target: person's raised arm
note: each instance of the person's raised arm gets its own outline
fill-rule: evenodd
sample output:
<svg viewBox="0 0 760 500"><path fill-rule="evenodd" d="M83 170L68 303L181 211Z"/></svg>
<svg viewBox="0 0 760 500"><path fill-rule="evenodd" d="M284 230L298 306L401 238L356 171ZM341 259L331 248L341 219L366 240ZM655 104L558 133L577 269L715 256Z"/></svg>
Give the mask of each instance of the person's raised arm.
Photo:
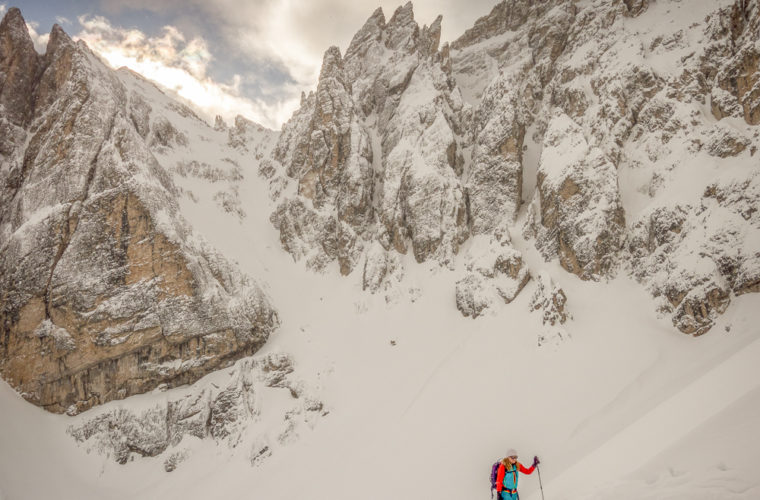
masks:
<svg viewBox="0 0 760 500"><path fill-rule="evenodd" d="M521 473L528 474L532 474L532 473L540 462L537 456L534 456L534 460L532 466L529 468L524 467L521 463L518 462L518 468Z"/></svg>
<svg viewBox="0 0 760 500"><path fill-rule="evenodd" d="M519 472L526 474L532 474L535 468L534 466L527 468L520 463L518 461L518 468Z"/></svg>

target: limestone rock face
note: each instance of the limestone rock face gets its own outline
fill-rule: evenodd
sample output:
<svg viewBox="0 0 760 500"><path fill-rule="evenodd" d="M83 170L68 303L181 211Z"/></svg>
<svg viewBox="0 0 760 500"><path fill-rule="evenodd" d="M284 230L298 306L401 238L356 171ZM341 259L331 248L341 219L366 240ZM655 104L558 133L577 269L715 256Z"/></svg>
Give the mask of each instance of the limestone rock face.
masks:
<svg viewBox="0 0 760 500"><path fill-rule="evenodd" d="M515 31L525 24L530 16L536 17L540 16L561 2L555 1L546 1L536 2L529 0L503 0L496 5L489 14L478 19L473 27L468 30L452 44L452 48L461 49L470 46L487 39L501 35L508 31Z"/></svg>
<svg viewBox="0 0 760 500"><path fill-rule="evenodd" d="M316 92L302 98L301 107L284 127L273 157L294 185L295 195L280 189L279 206L271 219L280 232L283 246L297 259L305 258L308 266L318 270L337 260L342 274L349 274L358 266L362 271L362 287L373 292L387 289L382 280L395 281L405 273L395 254L412 253L418 263L431 260L451 269L461 245L472 233L489 235L513 221L520 203L522 128L507 112L515 98L501 99L501 88L493 89L493 102L505 116L484 115L473 133L471 107L464 103L452 77L448 46L439 49L441 18L422 28L415 22L411 3L397 9L388 22L379 8L356 34L343 57L335 47L326 52ZM465 154L471 154L472 134L478 135L478 167L465 173Z"/></svg>
<svg viewBox="0 0 760 500"><path fill-rule="evenodd" d="M496 79L485 91L480 105L475 113L474 126L474 144L472 156L472 163L467 181L467 190L472 232L476 234L491 233L495 228L514 224L522 199L523 170L522 161L522 154L525 131L524 109L515 91L516 85L503 79Z"/></svg>
<svg viewBox="0 0 760 500"><path fill-rule="evenodd" d="M431 260L456 271L455 302L464 315L477 316L493 304L500 274L494 271L498 253L510 254L509 261L524 261L506 237L519 221L527 237L546 260L558 259L563 268L585 280L608 279L621 270L632 273L659 298L660 269L647 265L650 275L630 266L645 258L636 243L648 214L672 208L671 198L678 192L692 225L701 215L702 194L714 185L751 186L750 166L758 148L757 113L758 66L757 47L760 13L757 0L737 1L722 7L703 2L688 9L682 3L639 0L577 2L504 0L453 43L439 48L440 19L421 29L414 20L410 3L398 9L388 22L379 8L356 34L344 55L328 49L316 92L302 98L301 107L282 131L270 172L273 194L281 206L272 217L286 249L318 270L337 260L343 275L362 269L362 287L375 293L403 280L403 267L396 255L411 251L418 262ZM681 330L698 331L725 308L734 290L716 279L684 279L661 311L673 313ZM673 244L684 246L679 252L709 255L713 246L703 234ZM735 231L753 231L751 219L743 219ZM682 301L684 290L694 291L695 300ZM718 179L718 169L730 170L731 175ZM752 260L747 249L737 260ZM681 23L660 23L665 18L680 19ZM687 265L671 264L687 275ZM455 259L465 245L469 254ZM478 255L490 255L485 266Z"/></svg>
<svg viewBox="0 0 760 500"><path fill-rule="evenodd" d="M229 447L250 446L249 454L252 464L258 465L283 443L292 439L299 428L312 425L325 413L322 402L309 395L307 386L294 376L293 360L285 354L271 354L261 357L249 358L237 363L223 384L195 384L182 394L173 394L160 403L143 410L129 410L121 407L98 412L97 416L84 418L69 428L69 433L88 450L94 450L122 464L143 457L165 457L164 467L167 472L175 470L192 453L186 448L188 438L208 439ZM289 403L281 409L279 415L263 404L263 399L283 390ZM263 418L269 422L278 421L280 425L261 425Z"/></svg>
<svg viewBox="0 0 760 500"><path fill-rule="evenodd" d="M756 118L758 79L757 41L760 27L760 4L756 1L738 1L723 5L692 3L690 10L676 2L623 1L619 2L523 2L516 0L502 2L451 45L451 69L465 101L473 105L471 162L464 164L470 179L485 178L500 186L501 193L516 192L522 182L522 197L534 200L527 207L523 233L547 260L557 258L565 269L585 279L605 279L622 269L632 274L653 292L660 311L673 317L674 324L685 333L705 333L738 291L733 284L741 272L741 282L752 282L754 255L749 243L755 233L753 218L745 211L741 219L728 215L753 200L754 166L760 135ZM474 186L468 201L473 233L481 213L520 214L519 196L479 197ZM686 231L654 245L669 232L652 236L645 230L667 213ZM509 144L509 154L484 155L483 138L495 138L485 144ZM716 204L706 193L722 192L728 184L738 189L733 198ZM717 228L705 218L708 213L728 224ZM489 125L500 122L497 135L489 132ZM683 23L658 23L663 18L678 19ZM500 200L518 198L511 208ZM704 117L705 108L712 110L713 117ZM742 250L723 248L723 243Z"/></svg>
<svg viewBox="0 0 760 500"><path fill-rule="evenodd" d="M377 10L354 37L344 56L334 47L326 51L316 93L303 97L301 107L286 125L275 149L275 158L297 185L297 196L284 196L272 220L280 230L283 246L298 259L309 254L308 265L319 270L337 259L341 273L348 274L361 262L366 270L366 249L376 240L385 249L405 253L411 250L418 262L433 258L447 266L467 235L466 202L460 174L462 162L458 134L462 133L466 111L447 71L445 51L439 51L440 17L429 27L420 27L415 21L410 3L399 8L387 23L381 10Z"/></svg>
<svg viewBox="0 0 760 500"><path fill-rule="evenodd" d="M709 330L718 314L723 313L729 305L731 296L760 291L760 250L757 246L760 230L757 207L760 202L760 173L756 171L746 180L725 179L708 186L696 207L689 205L658 208L646 214L635 224L630 242L634 274L645 283L659 300L660 308L665 312L672 313L673 325L685 333L700 335Z"/></svg>
<svg viewBox="0 0 760 500"><path fill-rule="evenodd" d="M7 133L10 125L25 127L31 119L33 106L32 91L37 75L45 61L35 50L24 20L18 8L11 8L6 14L0 24L0 73L3 77L5 83L0 89L0 105L4 110L2 131Z"/></svg>
<svg viewBox="0 0 760 500"><path fill-rule="evenodd" d="M703 59L703 70L717 81L712 104L713 114L719 119L725 116L742 116L747 124L756 125L760 124L760 48L757 43L760 32L760 3L756 0L734 2L730 7L723 8L708 18L708 34L712 42Z"/></svg>
<svg viewBox="0 0 760 500"><path fill-rule="evenodd" d="M0 374L28 400L51 411L75 413L108 401L151 390L161 384L186 384L259 349L279 322L276 314L258 285L233 270L232 266L198 237L180 213L178 201L183 191L174 183L175 175L158 161L165 152L189 145L184 133L151 106L153 99L140 95L142 84L168 101L158 90L128 74L107 69L82 43L74 43L57 25L53 28L45 55L37 57L18 11L11 8L0 26L0 90L0 125L5 131L0 159ZM190 110L173 103L175 113L197 121Z"/></svg>
<svg viewBox="0 0 760 500"><path fill-rule="evenodd" d="M547 259L557 256L565 269L585 279L596 279L609 273L617 253L623 247L625 223L618 187L616 170L601 150L590 148L584 137L581 129L565 115L560 114L553 118L545 135L538 174L536 195L540 206L540 219L537 223L536 245Z"/></svg>

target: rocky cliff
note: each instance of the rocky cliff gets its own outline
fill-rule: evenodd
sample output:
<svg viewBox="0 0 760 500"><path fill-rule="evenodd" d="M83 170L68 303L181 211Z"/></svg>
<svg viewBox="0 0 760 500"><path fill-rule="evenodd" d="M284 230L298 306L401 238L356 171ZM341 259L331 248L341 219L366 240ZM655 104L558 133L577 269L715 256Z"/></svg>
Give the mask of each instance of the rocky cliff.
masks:
<svg viewBox="0 0 760 500"><path fill-rule="evenodd" d="M755 190L758 131L752 110L758 106L756 53L760 10L759 2L692 3L689 10L680 2L536 2L504 1L452 45L453 70L471 102L488 102L495 86L509 90L498 92L522 109L514 122L528 129L536 164L523 163L523 170L535 172L535 188L523 228L546 259L557 258L564 269L588 280L617 274L617 266L643 283L657 298L659 310L672 315L674 325L686 333L700 334L709 330L715 316L725 310L732 295L758 289L758 224L748 207L760 203ZM731 200L716 194L731 185L737 187Z"/></svg>
<svg viewBox="0 0 760 500"><path fill-rule="evenodd" d="M603 280L625 272L649 288L660 310L684 333L703 334L735 295L757 290L760 271L756 193L760 75L757 64L760 5L757 1L694 2L689 9L683 2L522 0L504 0L453 43L439 48L440 18L427 27L414 22L411 3L397 9L387 23L381 9L373 14L354 38L343 56L333 47L325 55L317 92L303 97L301 107L283 129L273 159L279 187L274 194L280 205L272 216L285 249L317 270L336 260L343 275L360 268L363 289L385 292L404 277L403 254L410 252L417 262L431 261L456 271L452 292L463 315L475 317L498 302L510 303L537 269L527 269L509 231L526 237L547 261L557 259L564 269L586 280Z"/></svg>
<svg viewBox="0 0 760 500"><path fill-rule="evenodd" d="M353 39L343 57L335 46L326 51L316 92L304 98L301 107L286 125L275 149L275 158L296 186L296 194L282 199L272 219L280 230L283 246L297 258L306 257L311 267L322 268L330 261L337 260L342 274L348 274L358 266L367 267L364 250L377 241L386 252L412 252L418 262L433 258L447 266L466 235L466 198L460 178L463 162L460 140L467 112L451 78L447 50L439 51L440 17L429 27L420 28L414 20L411 3L398 9L387 23L381 10L377 10Z"/></svg>
<svg viewBox="0 0 760 500"><path fill-rule="evenodd" d="M528 267L525 243L583 280L604 280L624 273L650 290L657 308L683 333L705 334L736 295L760 290L760 233L757 152L760 141L760 3L756 0L717 2L504 0L453 43L440 45L441 18L420 27L409 2L387 18L378 8L356 34L343 54L336 46L326 50L316 90L302 97L300 106L278 135L239 117L231 127L219 119L213 128L128 70L113 71L55 26L45 54L36 53L18 8L7 11L0 32L0 373L28 399L50 410L75 412L165 384L180 385L257 350L277 325L277 315L259 285L241 274L198 235L180 207L206 196L230 217L247 218L238 188L249 161L269 183L274 208L271 218L285 251L315 270L351 275L366 291L394 296L410 265L449 272L452 303L471 318L514 300L534 275L547 296L533 301L564 325L566 297L541 267Z"/></svg>
<svg viewBox="0 0 760 500"><path fill-rule="evenodd" d="M502 275L509 282L505 300L511 300L529 276L520 270L519 253L510 246L506 226L513 223L520 203L521 181L520 157L524 127L517 126L504 134L497 123L473 122L473 107L465 103L453 75L449 45L440 46L440 17L429 26L418 26L410 3L396 10L388 21L379 8L356 34L343 56L335 46L326 52L316 93L305 96L295 116L285 125L273 158L294 188L279 194L279 205L272 218L281 235L282 247L317 270L336 260L342 274L350 274L357 266L361 271L363 289L375 292L388 289L405 275L400 255L411 253L417 262L432 261L452 270L461 246L474 233L505 247L515 269ZM491 271L470 276L459 292L461 303L473 301L471 288ZM495 251L486 267L498 267ZM481 306L468 307L474 317ZM512 117L505 108L503 122ZM474 135L480 138L474 151Z"/></svg>
<svg viewBox="0 0 760 500"><path fill-rule="evenodd" d="M180 212L178 200L186 193L175 181L211 167L207 164L174 161L191 147L187 134L175 125L185 120L201 122L188 108L173 102L152 85L126 70L116 72L104 65L82 42L74 43L58 26L53 27L45 55L36 54L19 9L10 9L0 24L0 374L28 400L51 411L74 413L111 400L150 390L162 384L170 386L188 383L259 349L279 322L275 311L258 285L241 274L197 236ZM219 175L235 171L234 165L226 165Z"/></svg>

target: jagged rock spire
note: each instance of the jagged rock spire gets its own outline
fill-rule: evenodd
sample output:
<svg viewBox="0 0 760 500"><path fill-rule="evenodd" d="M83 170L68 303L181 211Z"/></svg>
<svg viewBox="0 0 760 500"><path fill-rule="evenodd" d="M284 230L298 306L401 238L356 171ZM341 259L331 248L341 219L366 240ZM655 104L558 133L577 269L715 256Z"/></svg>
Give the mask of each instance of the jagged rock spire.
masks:
<svg viewBox="0 0 760 500"><path fill-rule="evenodd" d="M48 42L45 56L48 58L52 57L62 48L66 46L73 45L74 43L67 33L62 28L59 24L54 24L51 31Z"/></svg>
<svg viewBox="0 0 760 500"><path fill-rule="evenodd" d="M382 38L382 33L385 27L385 17L382 8L377 8L371 16L367 20L363 26L354 36L346 52L345 57L347 59L361 58L365 56L368 49L371 45L379 42Z"/></svg>
<svg viewBox="0 0 760 500"><path fill-rule="evenodd" d="M340 49L336 46L332 46L323 54L323 60L319 78L320 82L326 78L338 76L342 68L342 59Z"/></svg>
<svg viewBox="0 0 760 500"><path fill-rule="evenodd" d="M440 42L442 17L440 14L429 27L425 26L421 31L419 44L420 50L423 54L430 55L435 54L438 50Z"/></svg>
<svg viewBox="0 0 760 500"><path fill-rule="evenodd" d="M31 118L32 102L30 98L35 77L40 64L40 58L35 50L24 19L19 9L14 7L6 13L0 25L0 105L4 106L7 119L14 125L23 126L27 124Z"/></svg>
<svg viewBox="0 0 760 500"><path fill-rule="evenodd" d="M414 21L413 4L409 2L402 7L398 7L391 18L386 27L387 38L386 39L386 46L391 49L405 48L409 51L413 51L419 32L419 25Z"/></svg>

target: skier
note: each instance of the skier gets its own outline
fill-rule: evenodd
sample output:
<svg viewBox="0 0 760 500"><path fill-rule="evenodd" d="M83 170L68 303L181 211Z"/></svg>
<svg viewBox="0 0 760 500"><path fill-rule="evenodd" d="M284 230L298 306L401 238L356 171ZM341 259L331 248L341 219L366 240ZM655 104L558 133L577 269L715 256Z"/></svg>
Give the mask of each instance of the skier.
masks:
<svg viewBox="0 0 760 500"><path fill-rule="evenodd" d="M536 467L540 463L537 456L534 457L533 464L530 468L527 468L517 461L518 456L516 450L510 448L507 453L507 457L502 460L498 469L496 485L499 500L519 500L519 496L517 491L518 479L518 472L526 474L532 474Z"/></svg>

